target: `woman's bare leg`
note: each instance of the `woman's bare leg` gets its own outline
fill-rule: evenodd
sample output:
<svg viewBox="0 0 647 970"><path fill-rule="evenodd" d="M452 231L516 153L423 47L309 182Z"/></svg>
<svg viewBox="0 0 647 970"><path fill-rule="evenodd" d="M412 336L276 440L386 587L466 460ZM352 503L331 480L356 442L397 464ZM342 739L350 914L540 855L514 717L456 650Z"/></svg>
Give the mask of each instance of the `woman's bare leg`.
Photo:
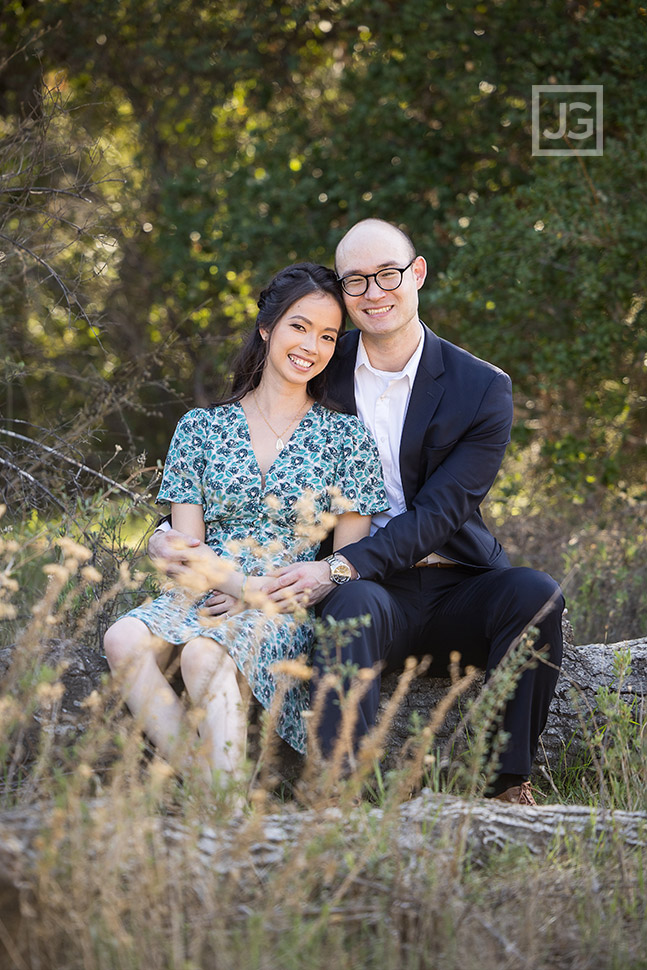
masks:
<svg viewBox="0 0 647 970"><path fill-rule="evenodd" d="M183 649L181 657L181 671L186 688L193 703L204 711L204 718L199 727L199 733L206 745L206 756L213 771L225 772L234 779L240 778L244 761L247 734L248 702L249 693L241 683L241 678L235 663L222 645L207 637L199 637L187 642Z"/></svg>
<svg viewBox="0 0 647 970"><path fill-rule="evenodd" d="M155 744L160 754L180 771L185 760L187 744L184 708L179 698L168 682L163 672L169 662L173 649L172 645L155 637L143 622L133 617L124 617L111 626L105 634L104 643L105 652L112 672L119 682L126 704L145 732Z"/></svg>

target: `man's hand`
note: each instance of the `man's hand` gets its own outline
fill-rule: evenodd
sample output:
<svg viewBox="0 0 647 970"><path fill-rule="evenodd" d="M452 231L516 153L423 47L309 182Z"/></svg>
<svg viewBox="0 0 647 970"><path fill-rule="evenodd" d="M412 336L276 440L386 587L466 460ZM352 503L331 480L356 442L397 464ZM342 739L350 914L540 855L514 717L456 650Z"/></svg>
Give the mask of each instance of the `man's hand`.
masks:
<svg viewBox="0 0 647 970"><path fill-rule="evenodd" d="M279 605L283 604L287 601L296 602L303 606L313 605L319 602L335 587L335 583L331 580L329 564L324 561L297 563L278 568L274 573L274 579L266 586L266 591L270 599Z"/></svg>
<svg viewBox="0 0 647 970"><path fill-rule="evenodd" d="M217 616L238 613L246 609L255 609L267 612L289 613L308 604L307 594L301 594L295 599L292 594L281 591L280 598L274 599L269 594L270 590L276 591L277 586L276 577L264 575L262 576L248 576L245 582L244 602L234 596L219 590L213 590L201 608L201 612L206 615Z"/></svg>
<svg viewBox="0 0 647 970"><path fill-rule="evenodd" d="M201 544L199 539L173 529L154 532L150 538L148 546L148 555L155 563L156 567L166 574L169 578L177 578L188 575L189 557L186 550L198 548Z"/></svg>

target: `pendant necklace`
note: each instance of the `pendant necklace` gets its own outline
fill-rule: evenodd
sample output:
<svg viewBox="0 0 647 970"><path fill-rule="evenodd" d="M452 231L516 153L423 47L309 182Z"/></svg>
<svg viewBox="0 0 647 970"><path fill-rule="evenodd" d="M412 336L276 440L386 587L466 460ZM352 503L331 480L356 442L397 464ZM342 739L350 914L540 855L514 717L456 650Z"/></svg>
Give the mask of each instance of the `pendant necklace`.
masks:
<svg viewBox="0 0 647 970"><path fill-rule="evenodd" d="M298 423L309 408L311 403L306 401L306 406L294 417L290 421L286 427L281 433L277 433L265 416L258 403L254 393L253 397L255 405L259 414L265 423L276 438L276 443L275 448L278 453L284 448L285 444L283 437L293 426Z"/></svg>

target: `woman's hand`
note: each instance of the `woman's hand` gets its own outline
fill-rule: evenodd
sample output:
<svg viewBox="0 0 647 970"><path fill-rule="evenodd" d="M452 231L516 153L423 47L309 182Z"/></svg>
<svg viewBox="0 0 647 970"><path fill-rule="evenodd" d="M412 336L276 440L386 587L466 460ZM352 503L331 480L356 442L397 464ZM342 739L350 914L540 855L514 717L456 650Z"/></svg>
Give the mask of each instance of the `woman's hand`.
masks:
<svg viewBox="0 0 647 970"><path fill-rule="evenodd" d="M172 530L166 533L166 549L176 557L173 573L176 580L197 593L206 592L211 593L203 607L207 615L220 616L228 612L239 612L247 607L271 613L289 613L318 600L308 598L313 586L308 577L302 584L294 585L294 577L282 576L283 570L296 567L284 567L271 575L253 576L244 577L230 560L224 559L203 543ZM322 563L314 564L294 564L317 566L321 571ZM327 564L323 564L325 573L330 573Z"/></svg>
<svg viewBox="0 0 647 970"><path fill-rule="evenodd" d="M245 580L243 574L233 574L231 578L233 583L239 576L241 588L244 580L244 598L220 590L214 589L201 607L201 614L218 617L227 614L234 614L250 608L272 613L279 612L291 612L305 603L293 597L283 596L281 603L273 602L269 595L269 591L273 589L276 584L275 578L271 576L248 576Z"/></svg>
<svg viewBox="0 0 647 970"><path fill-rule="evenodd" d="M240 601L233 596L218 590L214 590L201 608L201 612L205 615L212 616L220 616L230 613L239 611Z"/></svg>

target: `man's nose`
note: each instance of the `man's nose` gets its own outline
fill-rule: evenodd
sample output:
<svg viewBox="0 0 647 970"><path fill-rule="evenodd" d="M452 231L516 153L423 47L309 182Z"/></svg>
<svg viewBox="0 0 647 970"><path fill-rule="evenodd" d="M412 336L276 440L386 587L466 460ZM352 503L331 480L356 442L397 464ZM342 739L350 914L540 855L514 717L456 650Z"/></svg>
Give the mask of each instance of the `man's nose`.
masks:
<svg viewBox="0 0 647 970"><path fill-rule="evenodd" d="M378 285L376 279L372 277L368 279L368 285L365 294L366 297L373 300L381 298L385 291Z"/></svg>

